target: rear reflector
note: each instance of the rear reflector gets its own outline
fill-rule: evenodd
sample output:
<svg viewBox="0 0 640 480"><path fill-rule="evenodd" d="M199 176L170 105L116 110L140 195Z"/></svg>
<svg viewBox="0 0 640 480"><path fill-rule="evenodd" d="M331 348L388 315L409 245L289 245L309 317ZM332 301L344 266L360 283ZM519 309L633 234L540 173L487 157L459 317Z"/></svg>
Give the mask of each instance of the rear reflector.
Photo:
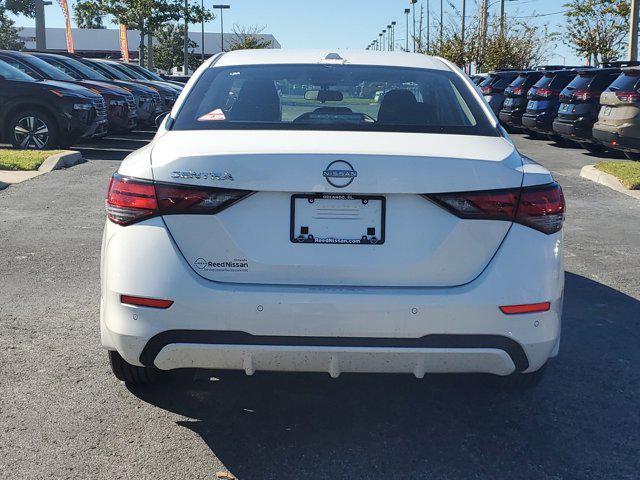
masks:
<svg viewBox="0 0 640 480"><path fill-rule="evenodd" d="M542 303L526 304L521 305L501 306L499 307L502 313L509 315L518 314L522 314L548 311L550 308L550 302L540 302Z"/></svg>
<svg viewBox="0 0 640 480"><path fill-rule="evenodd" d="M123 304L156 308L165 309L169 308L174 302L170 300L165 300L142 297L133 296L125 295L121 295L120 299Z"/></svg>
<svg viewBox="0 0 640 480"><path fill-rule="evenodd" d="M106 201L106 209L108 218L115 223L122 225L128 225L148 218L153 216L175 214L215 214L252 193L251 191L225 189L166 183L158 183L146 180L123 176L116 173L112 176Z"/></svg>
<svg viewBox="0 0 640 480"><path fill-rule="evenodd" d="M469 219L496 220L511 221L522 224L548 234L554 233L560 230L564 221L565 203L561 187L556 182L547 185L501 190L431 194L425 196L460 218Z"/></svg>

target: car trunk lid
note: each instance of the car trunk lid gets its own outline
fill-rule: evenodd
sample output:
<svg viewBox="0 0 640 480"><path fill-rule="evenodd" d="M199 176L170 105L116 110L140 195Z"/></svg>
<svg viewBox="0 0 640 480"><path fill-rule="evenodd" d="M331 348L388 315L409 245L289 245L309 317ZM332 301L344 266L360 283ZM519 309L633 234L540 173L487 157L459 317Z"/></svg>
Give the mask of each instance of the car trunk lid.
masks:
<svg viewBox="0 0 640 480"><path fill-rule="evenodd" d="M463 220L425 198L422 194L487 190L520 187L522 180L522 161L511 143L500 137L394 133L221 130L204 132L184 131L168 132L156 140L152 155L153 176L156 182L162 182L246 190L256 192L215 215L167 215L163 218L178 247L195 272L209 280L239 283L370 286L448 286L465 284L478 276L490 261L510 227L511 222L492 220ZM361 228L363 235L375 240L366 244L308 243L298 239L305 227L319 231L343 232ZM349 172L356 174L331 176L331 172Z"/></svg>

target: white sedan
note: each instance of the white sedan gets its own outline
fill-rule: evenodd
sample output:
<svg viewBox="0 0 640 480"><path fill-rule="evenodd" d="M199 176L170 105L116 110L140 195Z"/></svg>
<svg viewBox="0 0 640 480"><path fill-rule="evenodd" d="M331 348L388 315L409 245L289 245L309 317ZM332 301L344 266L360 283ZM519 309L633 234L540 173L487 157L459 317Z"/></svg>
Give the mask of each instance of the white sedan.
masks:
<svg viewBox="0 0 640 480"><path fill-rule="evenodd" d="M327 372L334 378L342 372L409 372L419 378L431 372L481 372L503 377L507 384L526 386L537 383L548 359L558 355L564 280L562 233L565 206L561 188L546 169L519 154L470 79L444 59L409 53L258 50L215 55L196 71L150 144L127 157L109 183L101 269L101 338L116 377L133 385L157 380L161 371L182 368L287 371Z"/></svg>

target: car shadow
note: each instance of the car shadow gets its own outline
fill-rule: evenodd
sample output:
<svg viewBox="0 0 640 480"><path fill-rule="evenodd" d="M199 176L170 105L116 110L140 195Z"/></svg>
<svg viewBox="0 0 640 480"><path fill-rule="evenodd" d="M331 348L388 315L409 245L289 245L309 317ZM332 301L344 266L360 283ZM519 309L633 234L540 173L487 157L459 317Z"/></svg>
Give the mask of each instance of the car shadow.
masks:
<svg viewBox="0 0 640 480"><path fill-rule="evenodd" d="M117 160L121 161L128 155L134 151L146 145L152 139L155 132L151 131L134 131L121 134L111 134L105 137L98 139L94 139L74 145L71 149L80 151L86 160L106 160L110 161Z"/></svg>
<svg viewBox="0 0 640 480"><path fill-rule="evenodd" d="M334 380L327 374L256 373L252 378L236 372L199 372L196 381L190 382L192 372L175 372L166 383L146 388L130 388L131 392L144 401L188 418L176 423L198 435L228 470L241 480L276 479L480 478L501 479L586 478L632 478L636 473L640 436L640 379L637 367L640 363L640 301L590 279L567 272L562 347L560 356L552 361L540 386L527 391L506 391L495 387L493 377L480 375L431 375L420 381L408 375L367 375L345 374Z"/></svg>

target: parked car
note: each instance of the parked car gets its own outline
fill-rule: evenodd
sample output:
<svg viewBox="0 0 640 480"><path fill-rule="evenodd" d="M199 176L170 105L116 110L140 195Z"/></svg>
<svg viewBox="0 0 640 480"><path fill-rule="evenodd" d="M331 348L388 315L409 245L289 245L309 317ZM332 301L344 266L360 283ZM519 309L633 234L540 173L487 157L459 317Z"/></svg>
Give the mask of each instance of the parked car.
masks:
<svg viewBox="0 0 640 480"><path fill-rule="evenodd" d="M134 71L126 68L124 64L116 61L99 59L94 61L99 63L108 65L112 69L125 76L132 81L154 88L159 91L162 101L162 111L168 111L171 109L182 89L182 88L170 83L163 81L148 80Z"/></svg>
<svg viewBox="0 0 640 480"><path fill-rule="evenodd" d="M533 131L545 134L552 140L559 141L563 137L558 137L553 130L553 121L557 116L559 105L559 97L560 91L566 87L577 74L576 70L566 70L546 71L542 77L534 85L529 91L527 96L528 101L526 110L522 117L522 126Z"/></svg>
<svg viewBox="0 0 640 480"><path fill-rule="evenodd" d="M592 132L593 138L605 146L622 151L628 158L636 160L640 158L640 67L622 68L622 72L601 95L600 100L601 107L599 113L597 122L594 124Z"/></svg>
<svg viewBox="0 0 640 480"><path fill-rule="evenodd" d="M126 111L124 111L126 100L123 92L115 89L111 86L88 82L78 81L36 57L27 53L3 50L0 50L0 59L15 68L32 77L37 80L49 80L73 84L84 87L101 96L103 103L97 110L98 116L98 125L92 137L101 137L107 134L108 130L108 125L109 109L113 119L120 119L123 115L126 122ZM118 102L116 105L109 105L110 100Z"/></svg>
<svg viewBox="0 0 640 480"><path fill-rule="evenodd" d="M619 75L621 70L617 68L600 68L594 69L579 70L574 78L561 92L559 96L560 103L557 116L552 125L555 133L570 140L578 142L582 147L594 152L601 151L603 146L594 141L592 134L592 128L597 119L600 108L600 97L602 93Z"/></svg>
<svg viewBox="0 0 640 480"><path fill-rule="evenodd" d="M145 85L140 82L134 82L131 78L104 62L93 59L88 59L84 58L80 60L82 63L95 70L107 77L115 81L122 81L146 87L150 89L155 107L155 112L152 119L149 119L148 124L155 124L155 117L166 111L164 105L164 101L158 89L152 85Z"/></svg>
<svg viewBox="0 0 640 480"><path fill-rule="evenodd" d="M225 53L196 72L181 105L165 117L150 145L129 155L111 179L106 203L107 215L102 249L101 338L116 377L132 385L154 381L160 371L183 368L301 371L326 371L334 378L342 372L411 373L418 377L430 372L484 372L506 377L507 382L525 387L540 380L546 361L559 352L563 288L562 231L564 202L561 188L544 167L525 168L531 162L510 143L469 78L449 61L420 54L349 51L319 59L317 50L273 53L256 50ZM377 85L386 92L379 103L353 96L356 85ZM277 85L305 85L282 100Z"/></svg>
<svg viewBox="0 0 640 480"><path fill-rule="evenodd" d="M97 128L104 102L101 96L87 89L67 82L47 81L37 81L21 71L0 60L0 138L18 148L41 149L49 149L57 147L67 147L81 138L92 137Z"/></svg>
<svg viewBox="0 0 640 480"><path fill-rule="evenodd" d="M522 116L525 112L528 101L527 96L529 89L543 76L544 72L539 70L532 71L522 71L505 89L503 106L499 113L499 118L502 124L514 128L522 128Z"/></svg>
<svg viewBox="0 0 640 480"><path fill-rule="evenodd" d="M144 78L148 80L157 81L165 83L172 85L177 88L177 92L180 93L184 86L184 82L181 82L169 79L162 78L162 77L151 70L134 63L130 63L120 62L123 66L135 72L140 75Z"/></svg>
<svg viewBox="0 0 640 480"><path fill-rule="evenodd" d="M138 125L155 125L155 120L161 111L161 101L159 93L154 89L129 80L121 80L105 76L102 71L90 61L72 54L47 54L40 57L44 60L77 79L87 79L110 83L119 86L132 94L135 98Z"/></svg>
<svg viewBox="0 0 640 480"><path fill-rule="evenodd" d="M485 99L497 117L502 108L505 97L504 92L505 88L518 77L520 71L510 70L490 72L485 80L480 83L479 86Z"/></svg>
<svg viewBox="0 0 640 480"><path fill-rule="evenodd" d="M474 74L476 75L471 75L470 77L472 81L475 85L479 85L487 78L488 74Z"/></svg>

